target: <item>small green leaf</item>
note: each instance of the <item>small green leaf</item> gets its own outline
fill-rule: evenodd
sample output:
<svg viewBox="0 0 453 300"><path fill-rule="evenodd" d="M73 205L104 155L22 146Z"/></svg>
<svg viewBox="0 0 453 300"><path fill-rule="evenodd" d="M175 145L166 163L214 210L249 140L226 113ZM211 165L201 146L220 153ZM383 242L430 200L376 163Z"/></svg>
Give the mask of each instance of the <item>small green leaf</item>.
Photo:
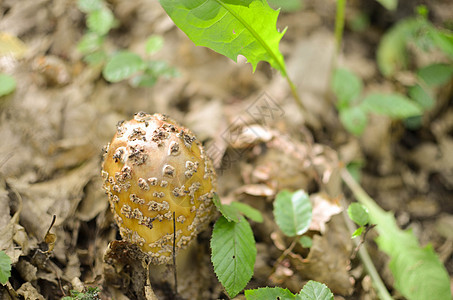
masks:
<svg viewBox="0 0 453 300"><path fill-rule="evenodd" d="M97 34L93 32L87 32L78 43L77 46L77 50L83 54L87 54L92 53L100 49L100 48L104 42L104 37Z"/></svg>
<svg viewBox="0 0 453 300"><path fill-rule="evenodd" d="M84 61L90 65L94 65L103 64L107 59L107 55L104 51L100 50L92 53L88 54L83 57L83 61Z"/></svg>
<svg viewBox="0 0 453 300"><path fill-rule="evenodd" d="M359 106L355 106L347 108L340 110L339 116L342 123L346 129L348 131L356 136L360 136L365 129L368 123L368 118L366 112Z"/></svg>
<svg viewBox="0 0 453 300"><path fill-rule="evenodd" d="M274 204L274 216L277 224L286 236L294 236L301 235L307 231L312 217L312 206L308 195L304 191L300 190L293 193L286 190L283 190L277 194Z"/></svg>
<svg viewBox="0 0 453 300"><path fill-rule="evenodd" d="M316 281L310 280L296 296L296 300L333 300L334 296L330 290L326 285Z"/></svg>
<svg viewBox="0 0 453 300"><path fill-rule="evenodd" d="M377 51L377 58L378 66L382 74L387 77L391 77L398 71L406 68L408 63L407 43L413 39L416 32L422 27L426 25L425 21L419 18L409 18L398 23L385 33L385 34L381 39Z"/></svg>
<svg viewBox="0 0 453 300"><path fill-rule="evenodd" d="M266 0L230 0L226 1L214 0L195 0L191 1L183 0L159 0L162 6L173 21L196 45L208 47L217 52L228 57L236 62L239 54L245 56L255 71L258 61L268 61L274 69L278 69L286 77L286 69L283 56L279 50L279 43L285 32L277 32L276 25L279 12L271 9Z"/></svg>
<svg viewBox="0 0 453 300"><path fill-rule="evenodd" d="M215 192L214 194L213 201L215 205L217 208L221 213L228 221L239 222L239 217L240 217L238 209L234 207L227 205L223 205L220 200L219 196Z"/></svg>
<svg viewBox="0 0 453 300"><path fill-rule="evenodd" d="M145 49L146 53L150 55L155 53L162 49L164 42L162 36L156 35L151 35L146 42L145 47Z"/></svg>
<svg viewBox="0 0 453 300"><path fill-rule="evenodd" d="M360 236L363 233L364 227L360 226L362 227L357 228L353 233L351 237L351 238L355 238Z"/></svg>
<svg viewBox="0 0 453 300"><path fill-rule="evenodd" d="M409 86L408 93L409 97L422 107L424 110L429 109L430 109L434 106L435 102L435 101L429 93L419 85L417 83L417 85L410 87Z"/></svg>
<svg viewBox="0 0 453 300"><path fill-rule="evenodd" d="M133 77L131 80L131 85L134 87L150 87L154 86L157 81L158 78L155 75L151 74L141 74L143 75L138 75Z"/></svg>
<svg viewBox="0 0 453 300"><path fill-rule="evenodd" d="M361 108L367 111L379 114L386 115L392 118L401 119L413 116L421 115L422 111L421 107L412 101L408 98L402 95L394 93L390 94L374 93L367 95L361 104Z"/></svg>
<svg viewBox="0 0 453 300"><path fill-rule="evenodd" d="M147 72L156 76L161 77L174 77L178 75L178 73L176 69L170 66L164 61L149 61L147 65L147 67L146 72Z"/></svg>
<svg viewBox="0 0 453 300"><path fill-rule="evenodd" d="M332 85L332 89L338 100L338 105L337 105L340 109L344 107L349 107L353 102L360 94L362 90L363 85L361 79L353 73L346 69L342 68L335 69L333 76Z"/></svg>
<svg viewBox="0 0 453 300"><path fill-rule="evenodd" d="M437 30L432 30L428 33L434 44L439 48L447 55L451 57L453 57L453 33L445 31Z"/></svg>
<svg viewBox="0 0 453 300"><path fill-rule="evenodd" d="M11 93L15 90L16 86L16 81L13 77L6 74L0 73L0 97Z"/></svg>
<svg viewBox="0 0 453 300"><path fill-rule="evenodd" d="M11 275L11 263L12 263L10 258L4 251L0 251L0 283L5 285Z"/></svg>
<svg viewBox="0 0 453 300"><path fill-rule="evenodd" d="M311 248L312 244L312 239L308 236L303 235L299 240L299 243L303 246L301 247L307 248Z"/></svg>
<svg viewBox="0 0 453 300"><path fill-rule="evenodd" d="M231 298L235 297L240 291L242 291L252 276L257 252L254 238L252 230L249 224L243 216L240 215L239 222L229 222L226 218L222 216L217 221L214 226L211 241L211 245L212 253L211 258L215 272L219 280L225 288L228 294Z"/></svg>
<svg viewBox="0 0 453 300"><path fill-rule="evenodd" d="M394 11L397 8L398 0L377 0L377 2L378 2L388 10Z"/></svg>
<svg viewBox="0 0 453 300"><path fill-rule="evenodd" d="M78 0L77 5L79 9L80 10L85 13L90 13L94 11L99 10L103 8L103 4L102 0Z"/></svg>
<svg viewBox="0 0 453 300"><path fill-rule="evenodd" d="M230 205L238 210L248 218L256 222L261 223L263 222L263 218L262 215L259 210L256 209L244 203L238 202L232 202Z"/></svg>
<svg viewBox="0 0 453 300"><path fill-rule="evenodd" d="M453 66L451 65L437 63L439 64L432 64L422 68L418 70L417 74L419 78L420 78L429 86L438 86L447 83L452 78L453 74Z"/></svg>
<svg viewBox="0 0 453 300"><path fill-rule="evenodd" d="M360 226L364 226L368 224L369 222L369 215L368 211L366 207L359 203L354 203L350 204L347 211L349 216L351 219L353 221Z"/></svg>
<svg viewBox="0 0 453 300"><path fill-rule="evenodd" d="M117 82L130 77L133 74L146 68L146 64L139 55L131 52L124 51L116 54L108 61L103 71L103 75L106 80L110 82Z"/></svg>
<svg viewBox="0 0 453 300"><path fill-rule="evenodd" d="M108 33L111 28L113 28L115 21L115 19L112 13L109 9L104 8L102 9L91 12L88 16L87 21L87 27L92 31L100 35L104 35Z"/></svg>
<svg viewBox="0 0 453 300"><path fill-rule="evenodd" d="M279 287L266 287L264 288L260 288L256 289L248 290L245 291L245 296L247 300L274 300L278 299L283 300L291 300L295 299L295 295L292 294L288 289L284 289Z"/></svg>

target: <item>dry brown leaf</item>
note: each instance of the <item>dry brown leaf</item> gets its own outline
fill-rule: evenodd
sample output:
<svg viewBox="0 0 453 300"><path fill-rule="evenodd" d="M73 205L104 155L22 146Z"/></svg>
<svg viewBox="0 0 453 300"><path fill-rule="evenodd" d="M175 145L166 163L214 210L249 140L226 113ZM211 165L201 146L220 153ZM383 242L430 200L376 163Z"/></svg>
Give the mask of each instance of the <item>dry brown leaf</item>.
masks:
<svg viewBox="0 0 453 300"><path fill-rule="evenodd" d="M320 231L318 232L324 233L326 228L326 224L331 218L333 216L340 213L342 209L339 203L328 198L326 194L313 194L309 196L312 203L312 220L309 227L309 230Z"/></svg>

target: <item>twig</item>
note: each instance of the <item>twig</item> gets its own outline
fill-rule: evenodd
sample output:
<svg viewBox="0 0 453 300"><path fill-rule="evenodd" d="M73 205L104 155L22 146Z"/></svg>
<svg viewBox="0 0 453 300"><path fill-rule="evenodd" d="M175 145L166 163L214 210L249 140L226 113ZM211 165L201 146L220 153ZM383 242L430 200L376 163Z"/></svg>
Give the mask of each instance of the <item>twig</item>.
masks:
<svg viewBox="0 0 453 300"><path fill-rule="evenodd" d="M173 212L173 231L174 229L173 236L173 259L174 277L174 295L176 298L177 294L177 279L176 260L176 229L175 216L175 212Z"/></svg>

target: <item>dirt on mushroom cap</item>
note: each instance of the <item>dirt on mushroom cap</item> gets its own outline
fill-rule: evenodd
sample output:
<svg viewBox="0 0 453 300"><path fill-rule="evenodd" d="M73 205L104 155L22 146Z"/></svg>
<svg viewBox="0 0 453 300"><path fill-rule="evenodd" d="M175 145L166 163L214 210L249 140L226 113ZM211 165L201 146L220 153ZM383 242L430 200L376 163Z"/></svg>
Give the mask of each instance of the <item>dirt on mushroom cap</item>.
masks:
<svg viewBox="0 0 453 300"><path fill-rule="evenodd" d="M191 132L166 116L159 114L152 115L141 112L136 114L132 120L118 123L117 132L109 145L107 145L102 168L103 186L108 196L111 208L123 239L138 244L143 251L149 254L153 263L158 264L166 263L170 260L173 247L173 211L175 215L176 250L185 248L211 218L214 210L212 199L215 187L216 175L210 160L205 154L202 146Z"/></svg>

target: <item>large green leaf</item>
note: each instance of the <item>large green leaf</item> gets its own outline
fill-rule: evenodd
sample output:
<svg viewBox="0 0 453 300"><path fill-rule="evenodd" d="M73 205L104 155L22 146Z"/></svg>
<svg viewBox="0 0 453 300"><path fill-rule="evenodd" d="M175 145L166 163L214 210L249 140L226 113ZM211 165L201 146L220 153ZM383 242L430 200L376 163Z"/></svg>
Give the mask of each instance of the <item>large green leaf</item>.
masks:
<svg viewBox="0 0 453 300"><path fill-rule="evenodd" d="M215 272L219 280L225 288L229 296L232 298L238 294L246 285L252 276L257 252L252 230L249 224L243 216L240 215L239 222L229 222L225 217L221 216L214 225L211 241L211 245L212 253L211 258Z"/></svg>
<svg viewBox="0 0 453 300"><path fill-rule="evenodd" d="M276 69L286 76L286 69L283 57L279 50L279 43L285 32L277 32L276 25L279 12L272 9L265 0L159 0L163 8L175 23L196 45L207 47L236 61L239 54L245 56L255 71L258 61L267 61Z"/></svg>
<svg viewBox="0 0 453 300"><path fill-rule="evenodd" d="M278 193L274 202L274 216L277 224L286 236L294 236L303 234L308 230L312 215L312 206L308 195L304 191L300 190L293 193L286 190L283 190Z"/></svg>
<svg viewBox="0 0 453 300"><path fill-rule="evenodd" d="M438 300L451 300L450 281L448 273L431 246L420 247L417 239L411 231L404 231L399 228L392 213L386 212L373 201L358 185L355 181L348 179L348 184L353 185L358 200L367 207L371 223L376 224L376 229L379 234L377 241L380 249L387 253L390 257L390 268L394 277L395 284L395 288L408 299L415 300L435 299Z"/></svg>

